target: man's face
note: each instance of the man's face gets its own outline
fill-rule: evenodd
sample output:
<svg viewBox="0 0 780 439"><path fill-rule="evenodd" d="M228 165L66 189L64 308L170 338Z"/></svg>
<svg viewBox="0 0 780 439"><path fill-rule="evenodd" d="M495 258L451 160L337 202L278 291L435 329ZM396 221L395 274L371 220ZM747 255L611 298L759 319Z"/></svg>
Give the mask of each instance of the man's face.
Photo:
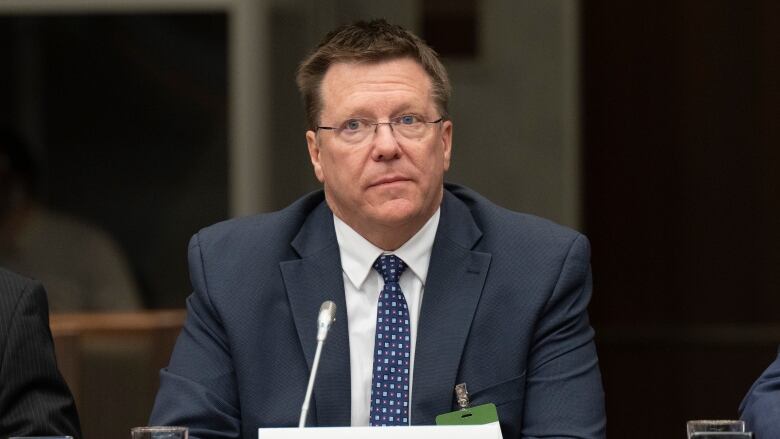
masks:
<svg viewBox="0 0 780 439"><path fill-rule="evenodd" d="M443 175L450 165L452 126L450 120L437 124L428 124L424 136L412 142L394 134L388 125L382 125L363 142L357 145L349 144L340 139L334 130L308 131L306 135L311 160L317 179L323 183L328 204L336 215L364 236L398 228L420 228L439 206L443 192ZM433 99L431 81L424 70L415 60L403 58L375 63L336 63L327 70L321 85L322 110L319 122L321 126L337 127L349 119L358 118L384 122L403 115L418 115L427 121L435 121L441 117Z"/></svg>

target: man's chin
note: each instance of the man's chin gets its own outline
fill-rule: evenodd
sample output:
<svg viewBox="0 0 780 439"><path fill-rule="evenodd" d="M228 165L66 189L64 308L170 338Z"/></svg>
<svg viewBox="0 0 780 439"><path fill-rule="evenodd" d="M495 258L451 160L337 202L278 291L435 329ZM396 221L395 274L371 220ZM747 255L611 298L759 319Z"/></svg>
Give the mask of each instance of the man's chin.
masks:
<svg viewBox="0 0 780 439"><path fill-rule="evenodd" d="M375 222L386 226L401 227L415 221L419 221L422 211L419 205L406 199L394 199L382 203L378 209L372 215Z"/></svg>

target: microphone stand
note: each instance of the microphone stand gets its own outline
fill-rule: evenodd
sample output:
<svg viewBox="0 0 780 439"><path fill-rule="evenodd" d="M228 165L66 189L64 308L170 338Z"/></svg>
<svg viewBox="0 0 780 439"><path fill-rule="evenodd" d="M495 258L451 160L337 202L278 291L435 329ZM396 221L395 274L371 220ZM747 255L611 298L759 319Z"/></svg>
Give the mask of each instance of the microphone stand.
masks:
<svg viewBox="0 0 780 439"><path fill-rule="evenodd" d="M317 372L322 349L325 340L320 341L318 341L312 366L312 372L309 378L308 384L301 411L298 428L301 428L305 427L305 423L308 412L310 401Z"/></svg>
<svg viewBox="0 0 780 439"><path fill-rule="evenodd" d="M301 428L305 427L306 418L308 413L311 397L321 355L322 349L328 333L332 324L335 320L336 306L334 302L327 300L321 305L318 317L317 345L311 371L305 396L301 410L298 427Z"/></svg>

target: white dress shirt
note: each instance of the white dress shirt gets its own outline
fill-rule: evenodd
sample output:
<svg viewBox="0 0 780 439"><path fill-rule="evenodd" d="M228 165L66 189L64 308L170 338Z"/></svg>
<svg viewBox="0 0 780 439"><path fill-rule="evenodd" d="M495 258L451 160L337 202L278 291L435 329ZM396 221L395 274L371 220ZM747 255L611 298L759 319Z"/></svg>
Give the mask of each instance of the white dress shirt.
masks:
<svg viewBox="0 0 780 439"><path fill-rule="evenodd" d="M373 374L374 342L379 294L383 287L383 279L372 267L375 260L382 254L394 254L403 260L407 267L398 282L406 299L410 318L411 343L409 420L411 420L411 399L413 395L413 376L417 328L421 304L434 240L440 217L440 208L435 213L417 233L399 248L392 252L385 251L373 245L340 219L334 215L335 232L339 246L344 283L348 322L351 380L351 426L365 426L369 425L371 388Z"/></svg>

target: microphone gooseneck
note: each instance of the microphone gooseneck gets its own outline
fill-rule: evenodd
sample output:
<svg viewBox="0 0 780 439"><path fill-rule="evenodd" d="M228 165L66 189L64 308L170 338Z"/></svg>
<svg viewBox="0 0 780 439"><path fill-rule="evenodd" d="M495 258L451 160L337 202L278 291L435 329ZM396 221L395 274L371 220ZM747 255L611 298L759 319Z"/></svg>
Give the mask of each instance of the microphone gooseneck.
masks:
<svg viewBox="0 0 780 439"><path fill-rule="evenodd" d="M301 410L298 427L301 428L305 427L305 423L315 380L317 372L322 349L328 333L332 324L335 320L336 310L336 304L329 300L322 303L318 316L317 327L317 345L311 371L305 396Z"/></svg>

